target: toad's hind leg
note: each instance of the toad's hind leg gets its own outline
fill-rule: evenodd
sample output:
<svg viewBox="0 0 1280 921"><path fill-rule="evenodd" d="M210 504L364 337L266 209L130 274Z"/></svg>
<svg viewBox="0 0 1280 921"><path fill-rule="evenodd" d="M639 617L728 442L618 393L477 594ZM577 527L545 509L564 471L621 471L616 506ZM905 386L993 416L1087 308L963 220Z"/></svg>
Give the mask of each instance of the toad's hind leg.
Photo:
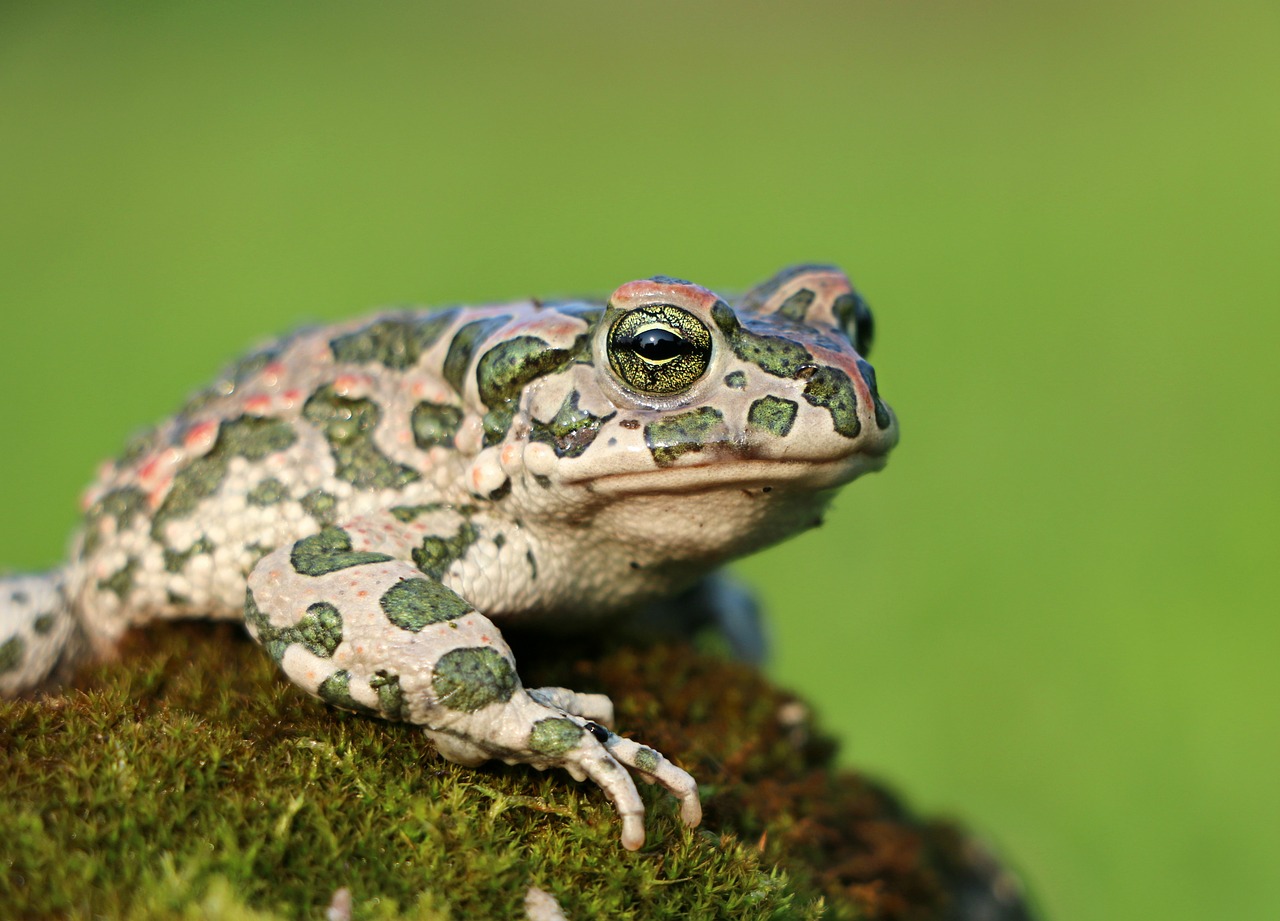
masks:
<svg viewBox="0 0 1280 921"><path fill-rule="evenodd" d="M90 658L88 645L66 597L63 571L57 570L47 573L0 578L0 697L12 696L51 683L68 679L78 664Z"/></svg>
<svg viewBox="0 0 1280 921"><path fill-rule="evenodd" d="M664 786L681 801L681 816L689 826L700 822L701 810L695 780L657 752L617 736L599 724L612 716L612 706L603 695L580 695L563 688L523 689L511 652L495 625L449 586L433 550L450 537L448 524L437 535L429 527L389 515L359 519L289 544L264 557L250 574L246 610L247 629L295 684L335 706L422 726L445 758L469 765L492 759L540 768L562 767L578 780L589 777L604 789L623 819L622 843L632 850L644 843L643 806L627 767ZM467 521L472 547L481 541L482 524ZM453 560L464 560L468 549L459 546Z"/></svg>

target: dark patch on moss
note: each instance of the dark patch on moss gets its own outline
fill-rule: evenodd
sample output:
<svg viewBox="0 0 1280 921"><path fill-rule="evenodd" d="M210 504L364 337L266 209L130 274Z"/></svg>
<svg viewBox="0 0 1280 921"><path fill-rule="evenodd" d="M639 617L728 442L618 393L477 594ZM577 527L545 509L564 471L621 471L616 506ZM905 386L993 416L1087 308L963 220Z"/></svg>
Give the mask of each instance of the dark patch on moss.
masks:
<svg viewBox="0 0 1280 921"><path fill-rule="evenodd" d="M702 408L668 416L658 421L646 425L644 430L646 442L655 461L661 467L670 465L686 453L701 451L709 443L711 433L723 424L723 415L719 410L709 407Z"/></svg>
<svg viewBox="0 0 1280 921"><path fill-rule="evenodd" d="M300 574L312 576L322 576L335 571L360 565L390 561L392 557L383 553L364 551L354 551L350 535L346 531L336 528L327 528L314 535L301 539L294 544L290 555L293 568Z"/></svg>
<svg viewBox="0 0 1280 921"><path fill-rule="evenodd" d="M479 538L479 530L469 521L464 521L456 534L450 537L428 536L424 538L420 546L412 551L412 558L418 569L437 582L441 580L452 563L464 556L469 549Z"/></svg>
<svg viewBox="0 0 1280 921"><path fill-rule="evenodd" d="M573 389L566 397L555 416L546 422L533 419L528 440L551 446L558 457L578 458L594 442L602 425L614 417L617 412L611 412L603 416L596 416L578 407L579 392Z"/></svg>
<svg viewBox="0 0 1280 921"><path fill-rule="evenodd" d="M466 615L475 609L455 593L438 582L420 578L404 579L391 587L380 597L380 604L389 621L400 628L414 633L419 632L428 625L452 620Z"/></svg>
<svg viewBox="0 0 1280 921"><path fill-rule="evenodd" d="M391 460L373 442L374 433L382 417L382 410L370 399L349 399L338 395L331 385L326 385L312 394L303 407L303 417L320 429L329 443L336 467L336 475L361 489L397 489L420 478L420 473L407 466Z"/></svg>
<svg viewBox="0 0 1280 921"><path fill-rule="evenodd" d="M509 701L519 680L509 661L491 646L455 648L440 657L436 664L432 680L432 685L440 704L455 711L473 712L491 704Z"/></svg>
<svg viewBox="0 0 1280 921"><path fill-rule="evenodd" d="M725 385L731 389L738 390L745 389L747 381L745 373L740 370L736 370L726 375L724 379Z"/></svg>
<svg viewBox="0 0 1280 921"><path fill-rule="evenodd" d="M55 615L52 612L39 614L32 622L32 629L38 635L48 635L52 630L56 621Z"/></svg>

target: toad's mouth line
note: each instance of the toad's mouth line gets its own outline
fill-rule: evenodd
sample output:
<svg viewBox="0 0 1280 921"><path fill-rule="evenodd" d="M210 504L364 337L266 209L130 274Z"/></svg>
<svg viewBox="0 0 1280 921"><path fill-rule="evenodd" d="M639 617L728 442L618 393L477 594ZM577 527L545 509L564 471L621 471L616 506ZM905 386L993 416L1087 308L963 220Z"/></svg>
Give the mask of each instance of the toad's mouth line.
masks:
<svg viewBox="0 0 1280 921"><path fill-rule="evenodd" d="M880 470L887 461L887 455L856 453L833 461L710 458L704 463L679 464L648 470L598 475L589 479L563 481L565 485L582 486L597 494L638 494L672 492L691 492L717 488L766 489L773 486L814 490L836 488L863 474Z"/></svg>

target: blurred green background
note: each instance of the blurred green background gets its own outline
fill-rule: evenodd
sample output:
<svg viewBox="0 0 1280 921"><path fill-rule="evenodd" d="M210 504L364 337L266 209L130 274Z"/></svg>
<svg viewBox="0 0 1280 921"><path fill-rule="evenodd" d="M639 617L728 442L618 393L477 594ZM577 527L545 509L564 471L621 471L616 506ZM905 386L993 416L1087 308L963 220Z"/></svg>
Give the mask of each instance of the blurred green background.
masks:
<svg viewBox="0 0 1280 921"><path fill-rule="evenodd" d="M536 294L607 292L622 281L662 271L736 291L792 261L842 263L877 310L876 368L905 435L886 472L848 488L822 530L740 564L766 596L776 631L775 678L806 693L845 742L845 759L890 779L919 807L963 816L1021 868L1049 918L1275 918L1280 805L1275 789L1280 741L1276 359L1280 247L1280 7L1273 3L745 3L236 3L7 3L0 7L0 371L4 394L0 458L0 562L21 569L56 561L94 465L140 426L164 415L246 345L307 320L339 318L381 303L478 301Z"/></svg>

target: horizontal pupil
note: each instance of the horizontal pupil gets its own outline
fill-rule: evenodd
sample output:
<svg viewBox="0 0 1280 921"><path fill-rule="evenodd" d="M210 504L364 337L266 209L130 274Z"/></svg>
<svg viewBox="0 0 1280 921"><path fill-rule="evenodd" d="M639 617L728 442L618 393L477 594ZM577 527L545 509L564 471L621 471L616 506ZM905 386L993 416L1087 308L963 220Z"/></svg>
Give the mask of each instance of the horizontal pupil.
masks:
<svg viewBox="0 0 1280 921"><path fill-rule="evenodd" d="M634 336L630 344L633 350L646 359L657 361L669 359L687 353L691 350L688 342L671 331L663 329L651 329Z"/></svg>

